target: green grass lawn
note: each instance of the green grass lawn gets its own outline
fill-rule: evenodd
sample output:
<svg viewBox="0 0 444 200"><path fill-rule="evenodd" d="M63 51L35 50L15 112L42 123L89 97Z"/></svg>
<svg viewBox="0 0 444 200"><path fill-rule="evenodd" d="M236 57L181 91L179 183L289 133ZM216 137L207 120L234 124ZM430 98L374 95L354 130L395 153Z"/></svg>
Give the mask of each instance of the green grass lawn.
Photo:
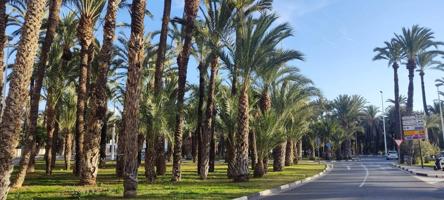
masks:
<svg viewBox="0 0 444 200"><path fill-rule="evenodd" d="M196 167L192 162L184 161L182 167L182 181L178 183L171 183L171 165L168 164L167 175L158 177L155 184L148 184L145 180L143 166L139 170L138 199L229 199L250 194L267 189L275 187L314 175L322 171L326 165L319 165L313 162L302 161L300 164L285 168L284 172L270 172L262 178L251 178L249 182L239 183L234 183L226 177L226 165L222 163L216 164L216 172L209 174L208 180L200 180L196 174ZM116 179L114 166L112 163L108 164L105 169L100 169L98 177L97 186L91 187L77 186L78 182L78 178L72 175L71 171L65 171L61 169L63 163L59 162L51 177L45 175L43 162L39 161L37 164L35 173L28 174L27 178L23 187L17 190L11 190L8 199L112 199L121 198L123 193L122 180Z"/></svg>

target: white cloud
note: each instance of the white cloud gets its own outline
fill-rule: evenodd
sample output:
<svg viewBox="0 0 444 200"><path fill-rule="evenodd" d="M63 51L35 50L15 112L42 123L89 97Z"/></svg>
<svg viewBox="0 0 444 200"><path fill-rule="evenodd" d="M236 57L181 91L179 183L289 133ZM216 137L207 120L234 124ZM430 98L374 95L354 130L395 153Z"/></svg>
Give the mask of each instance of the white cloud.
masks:
<svg viewBox="0 0 444 200"><path fill-rule="evenodd" d="M335 2L334 0L278 0L274 1L274 8L278 14L279 14L280 18L279 20L283 22L295 22L296 18L301 17L307 14L313 13L323 9Z"/></svg>

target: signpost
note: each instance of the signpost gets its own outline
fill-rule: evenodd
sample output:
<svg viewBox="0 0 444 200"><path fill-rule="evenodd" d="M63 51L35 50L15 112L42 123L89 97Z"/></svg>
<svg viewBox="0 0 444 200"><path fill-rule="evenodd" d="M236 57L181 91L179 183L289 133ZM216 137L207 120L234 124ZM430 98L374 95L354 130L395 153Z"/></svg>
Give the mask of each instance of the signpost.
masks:
<svg viewBox="0 0 444 200"><path fill-rule="evenodd" d="M403 116L402 119L404 135L404 140L410 141L413 140L417 139L419 144L419 150L421 161L421 167L424 168L423 165L423 160L420 140L426 138L426 134L425 129L423 117L419 115L414 115L416 116Z"/></svg>

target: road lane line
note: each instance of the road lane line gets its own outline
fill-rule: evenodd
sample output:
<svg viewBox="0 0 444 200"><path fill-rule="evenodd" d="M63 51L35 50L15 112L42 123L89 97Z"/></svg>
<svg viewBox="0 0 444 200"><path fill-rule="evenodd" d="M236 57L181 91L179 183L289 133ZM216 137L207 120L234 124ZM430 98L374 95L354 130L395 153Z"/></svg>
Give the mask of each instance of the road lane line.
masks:
<svg viewBox="0 0 444 200"><path fill-rule="evenodd" d="M363 187L369 175L369 172L366 166L362 164L360 165L365 169L366 173L366 174L362 182L359 186L359 187Z"/></svg>

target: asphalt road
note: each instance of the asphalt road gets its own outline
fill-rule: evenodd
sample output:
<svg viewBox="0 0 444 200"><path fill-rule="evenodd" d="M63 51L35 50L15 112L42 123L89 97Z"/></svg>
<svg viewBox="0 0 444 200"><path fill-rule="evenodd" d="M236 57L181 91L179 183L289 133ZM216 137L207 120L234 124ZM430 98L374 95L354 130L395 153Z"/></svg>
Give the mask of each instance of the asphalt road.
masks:
<svg viewBox="0 0 444 200"><path fill-rule="evenodd" d="M444 199L444 179L424 178L413 176L405 172L391 166L391 162L386 161L381 158L362 158L361 161L341 162L334 163L333 169L325 175L313 181L300 186L296 188L264 199L271 200L286 200L293 199L297 200L320 199L339 199L343 200L356 199L382 200L387 199L398 199L402 200L411 199L425 200L432 199Z"/></svg>

